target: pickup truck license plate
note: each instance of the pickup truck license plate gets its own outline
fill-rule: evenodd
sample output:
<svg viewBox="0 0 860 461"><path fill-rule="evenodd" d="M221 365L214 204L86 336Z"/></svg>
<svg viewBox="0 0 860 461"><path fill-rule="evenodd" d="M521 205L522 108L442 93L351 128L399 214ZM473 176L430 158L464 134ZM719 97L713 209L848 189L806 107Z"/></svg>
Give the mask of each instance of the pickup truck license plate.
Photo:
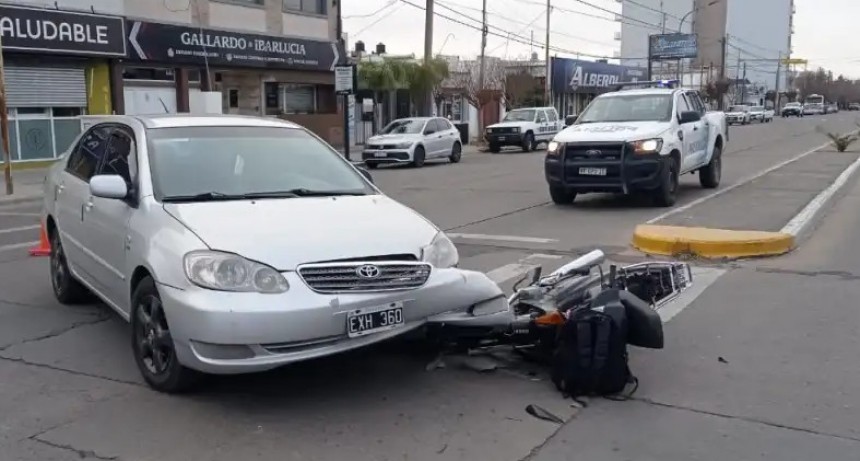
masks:
<svg viewBox="0 0 860 461"><path fill-rule="evenodd" d="M379 158L383 158L387 157L387 153L385 152L375 152L374 155L374 157Z"/></svg>
<svg viewBox="0 0 860 461"><path fill-rule="evenodd" d="M579 169L579 175L598 176L606 176L607 172L607 168L594 168L584 167Z"/></svg>
<svg viewBox="0 0 860 461"><path fill-rule="evenodd" d="M348 311L346 320L348 336L352 338L394 329L404 324L403 311L403 305L400 301L383 306Z"/></svg>
<svg viewBox="0 0 860 461"><path fill-rule="evenodd" d="M505 136L501 136L499 137L498 138L499 141L503 141L507 138Z"/></svg>

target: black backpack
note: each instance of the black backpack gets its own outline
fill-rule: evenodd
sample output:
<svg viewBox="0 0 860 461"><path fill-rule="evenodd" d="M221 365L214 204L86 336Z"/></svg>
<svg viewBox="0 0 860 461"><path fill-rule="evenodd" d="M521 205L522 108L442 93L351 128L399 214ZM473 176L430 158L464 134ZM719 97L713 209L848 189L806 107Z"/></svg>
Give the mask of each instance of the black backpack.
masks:
<svg viewBox="0 0 860 461"><path fill-rule="evenodd" d="M628 366L627 341L627 320L624 306L619 303L610 304L594 307L585 307L572 311L568 319L559 329L552 365L552 380L560 391L572 397L585 396L612 396L621 393L630 382L635 386L624 398L629 397L638 385L637 379L632 375Z"/></svg>

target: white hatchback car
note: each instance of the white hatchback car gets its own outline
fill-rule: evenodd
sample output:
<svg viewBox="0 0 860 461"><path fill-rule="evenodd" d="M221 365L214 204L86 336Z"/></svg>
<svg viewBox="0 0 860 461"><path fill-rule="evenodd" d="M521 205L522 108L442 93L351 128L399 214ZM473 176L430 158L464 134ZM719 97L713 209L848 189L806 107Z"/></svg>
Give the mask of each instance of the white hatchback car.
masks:
<svg viewBox="0 0 860 461"><path fill-rule="evenodd" d="M368 139L362 154L363 161L370 168L374 168L381 164L410 164L415 167L422 167L427 160L446 159L452 163L458 163L462 155L462 144L459 130L446 119L437 117L415 117L394 120L381 130L379 134Z"/></svg>
<svg viewBox="0 0 860 461"><path fill-rule="evenodd" d="M86 130L48 174L44 191L44 221L51 243L51 278L55 296L63 303L79 302L90 290L132 324L132 353L145 380L155 389L168 392L184 390L202 372L225 374L265 370L292 362L337 353L392 338L431 322L482 321L511 314L501 289L482 273L458 269L458 251L444 233L417 213L381 193L369 179L369 173L357 169L317 137L297 125L283 121L251 117L174 115L149 117L107 116Z"/></svg>

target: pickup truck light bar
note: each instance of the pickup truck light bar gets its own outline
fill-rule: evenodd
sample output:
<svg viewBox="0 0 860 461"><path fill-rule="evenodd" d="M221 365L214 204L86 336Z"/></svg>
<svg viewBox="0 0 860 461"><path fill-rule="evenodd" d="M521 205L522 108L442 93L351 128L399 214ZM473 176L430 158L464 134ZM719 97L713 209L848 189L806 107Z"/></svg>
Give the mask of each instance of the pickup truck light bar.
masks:
<svg viewBox="0 0 860 461"><path fill-rule="evenodd" d="M619 91L624 89L643 88L672 88L672 89L680 87L681 80L673 79L671 80L639 81L627 82L618 83L615 87L615 91Z"/></svg>

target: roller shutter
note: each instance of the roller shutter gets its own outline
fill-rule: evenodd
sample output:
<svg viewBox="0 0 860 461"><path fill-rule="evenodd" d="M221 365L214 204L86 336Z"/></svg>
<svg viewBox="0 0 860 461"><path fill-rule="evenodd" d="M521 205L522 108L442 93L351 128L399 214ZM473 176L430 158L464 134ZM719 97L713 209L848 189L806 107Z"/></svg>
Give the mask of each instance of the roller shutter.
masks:
<svg viewBox="0 0 860 461"><path fill-rule="evenodd" d="M5 79L7 95L7 106L12 107L87 107L87 98L84 68L25 67L10 67L5 68Z"/></svg>

